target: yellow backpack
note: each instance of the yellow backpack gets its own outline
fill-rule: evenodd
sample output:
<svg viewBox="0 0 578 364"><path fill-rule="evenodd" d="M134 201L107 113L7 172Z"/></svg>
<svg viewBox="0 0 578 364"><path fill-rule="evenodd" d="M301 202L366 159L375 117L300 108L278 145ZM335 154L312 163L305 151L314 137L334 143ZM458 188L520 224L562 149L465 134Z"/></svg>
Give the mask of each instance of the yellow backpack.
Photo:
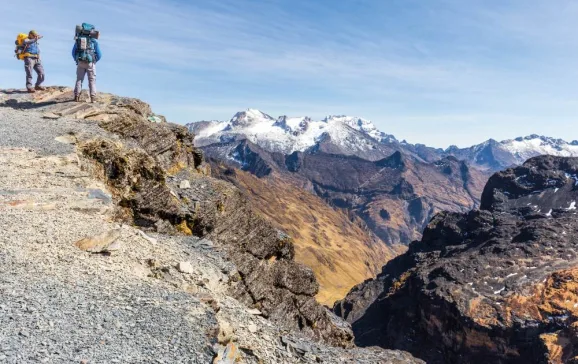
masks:
<svg viewBox="0 0 578 364"><path fill-rule="evenodd" d="M15 51L15 55L17 59L22 60L28 56L30 56L30 54L26 52L27 48L28 47L24 44L24 40L28 39L28 35L24 33L20 33L17 37L15 42L16 46Z"/></svg>

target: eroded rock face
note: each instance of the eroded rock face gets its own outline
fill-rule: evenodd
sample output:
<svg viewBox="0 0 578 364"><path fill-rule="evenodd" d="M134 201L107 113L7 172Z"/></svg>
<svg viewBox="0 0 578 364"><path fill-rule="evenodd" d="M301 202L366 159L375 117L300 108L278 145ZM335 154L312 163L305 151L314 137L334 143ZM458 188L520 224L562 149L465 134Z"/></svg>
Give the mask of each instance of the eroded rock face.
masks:
<svg viewBox="0 0 578 364"><path fill-rule="evenodd" d="M67 99L70 95L63 89L54 89L45 94L47 111L56 117L71 116L97 122L99 126L110 133L110 138L79 135L74 137L83 167L108 184L119 207L118 217L126 221L161 232L191 234L209 238L226 250L230 259L238 268L238 281L231 286L232 293L252 308L256 308L273 321L288 328L300 330L313 338L341 346L351 346L353 338L350 326L314 300L319 286L311 270L294 261L294 248L291 239L277 230L269 223L255 214L239 190L229 183L211 178L210 169L204 162L202 153L192 146L193 137L186 128L168 123L152 121L150 107L137 100L101 95L97 104L73 104L57 101ZM14 102L10 107L27 108L27 103ZM189 181L187 188L181 188L181 181Z"/></svg>
<svg viewBox="0 0 578 364"><path fill-rule="evenodd" d="M405 349L431 363L524 363L571 362L578 360L576 328L578 324L578 220L576 213L576 203L578 199L578 159L545 156L531 159L522 166L496 174L490 179L483 193L481 210L462 213L443 212L435 216L428 225L421 240L411 244L408 252L387 264L376 279L367 281L354 288L345 299L334 306L335 312L352 323L358 344L364 346L377 345L388 348Z"/></svg>

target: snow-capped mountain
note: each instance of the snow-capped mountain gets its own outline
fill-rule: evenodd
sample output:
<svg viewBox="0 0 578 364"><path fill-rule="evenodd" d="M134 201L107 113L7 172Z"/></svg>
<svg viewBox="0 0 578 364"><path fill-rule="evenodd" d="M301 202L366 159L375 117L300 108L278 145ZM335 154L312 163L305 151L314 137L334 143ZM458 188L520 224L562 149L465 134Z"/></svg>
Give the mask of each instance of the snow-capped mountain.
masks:
<svg viewBox="0 0 578 364"><path fill-rule="evenodd" d="M400 142L393 136L380 131L371 121L364 118L341 115L332 115L318 121L305 117L293 117L283 116L275 118L255 108L236 113L230 121L205 121L189 124L190 130L196 135L195 144L201 147L217 143L230 143L242 140L247 140L270 152L276 152L288 155L296 151L319 150L334 154L353 155L370 160L380 160L398 151L422 161L431 162L447 156L454 156L479 167L493 171L520 164L532 157L545 154L561 156L578 156L578 141L569 142L544 136L534 135L499 142L492 139L477 145L467 148L452 146L446 149L433 148L420 144L411 144L404 141Z"/></svg>
<svg viewBox="0 0 578 364"><path fill-rule="evenodd" d="M573 156L578 156L578 141L569 142L559 139L536 135L533 135L507 140L499 142L492 139L480 144L467 148L460 148L453 146L447 149L445 153L467 161L478 166L493 170L497 170L516 165L520 165L530 158L540 155Z"/></svg>
<svg viewBox="0 0 578 364"><path fill-rule="evenodd" d="M391 142L397 142L397 139L393 135L389 135L382 132L378 130L376 126L369 120L363 118L342 115L338 116L329 116L322 120L327 123L334 122L341 123L366 134L372 138L378 141L382 142L386 141Z"/></svg>
<svg viewBox="0 0 578 364"><path fill-rule="evenodd" d="M341 116L329 116L319 121L315 121L308 117L294 117L282 116L276 119L267 114L255 109L249 109L236 114L231 120L222 122L212 121L205 121L189 124L190 130L196 135L195 142L198 146L205 146L217 143L228 143L246 139L268 151L289 154L298 151L302 152L314 148L319 148L336 154L355 155L372 160L380 159L391 154L394 150L384 142L393 142L398 143L394 137L380 132L371 121L357 117Z"/></svg>
<svg viewBox="0 0 578 364"><path fill-rule="evenodd" d="M516 157L520 161L524 161L531 157L533 157L537 154L544 155L544 154L562 156L578 156L578 141L573 141L569 143L561 139L557 139L536 135L533 135L522 138L517 138L513 140L508 140L501 142L502 146Z"/></svg>

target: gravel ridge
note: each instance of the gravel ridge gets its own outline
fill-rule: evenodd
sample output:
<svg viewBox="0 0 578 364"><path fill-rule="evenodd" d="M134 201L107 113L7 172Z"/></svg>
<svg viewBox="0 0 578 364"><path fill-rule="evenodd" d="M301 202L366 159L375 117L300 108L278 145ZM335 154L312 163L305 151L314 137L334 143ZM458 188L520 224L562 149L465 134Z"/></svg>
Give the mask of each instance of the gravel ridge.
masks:
<svg viewBox="0 0 578 364"><path fill-rule="evenodd" d="M283 330L228 295L228 284L237 278L236 268L211 241L190 237L146 233L134 227L117 223L114 218L115 207L107 187L84 172L74 146L76 137L112 136L92 122L65 116L54 118L46 115L50 107L33 98L30 104L21 104L31 96L12 91L0 91L0 236L0 363L359 363L407 363L420 362L404 352L373 349L340 349L312 342L295 333ZM83 239L93 240L107 232L114 232L114 244L95 245L99 253L82 250L74 244ZM14 98L21 102L15 108Z"/></svg>

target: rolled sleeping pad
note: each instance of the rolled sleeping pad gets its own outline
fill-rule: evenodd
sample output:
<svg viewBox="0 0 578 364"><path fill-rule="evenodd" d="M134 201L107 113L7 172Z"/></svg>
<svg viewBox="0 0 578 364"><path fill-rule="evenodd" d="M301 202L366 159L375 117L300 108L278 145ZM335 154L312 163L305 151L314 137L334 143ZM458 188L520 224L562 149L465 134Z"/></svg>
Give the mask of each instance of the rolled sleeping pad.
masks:
<svg viewBox="0 0 578 364"><path fill-rule="evenodd" d="M95 39L99 39L100 33L100 32L94 29L88 32L84 29L82 25L76 25L75 32L75 37L77 37L80 35L86 35L90 37Z"/></svg>

